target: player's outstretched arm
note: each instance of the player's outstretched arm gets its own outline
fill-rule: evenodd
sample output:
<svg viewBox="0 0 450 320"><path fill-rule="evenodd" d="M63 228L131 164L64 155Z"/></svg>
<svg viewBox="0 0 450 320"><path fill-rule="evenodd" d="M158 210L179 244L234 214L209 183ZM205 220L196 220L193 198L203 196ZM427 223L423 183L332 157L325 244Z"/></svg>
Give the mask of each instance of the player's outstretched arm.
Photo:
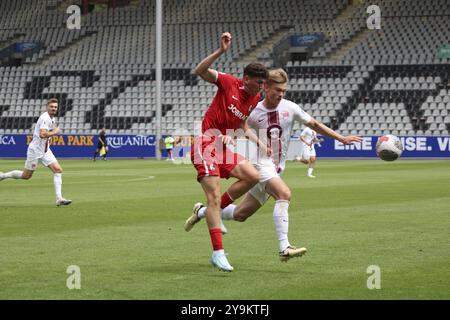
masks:
<svg viewBox="0 0 450 320"><path fill-rule="evenodd" d="M351 144L354 142L358 142L362 140L363 139L359 136L354 135L344 136L341 135L332 129L328 127L322 123L314 119L311 119L306 125L318 133L322 135L339 141L344 144Z"/></svg>
<svg viewBox="0 0 450 320"><path fill-rule="evenodd" d="M219 48L211 54L205 58L197 65L194 72L204 80L211 83L215 83L217 75L217 71L209 68L215 60L217 60L224 52L228 50L231 45L231 34L228 32L226 32L221 35L220 44L220 48Z"/></svg>

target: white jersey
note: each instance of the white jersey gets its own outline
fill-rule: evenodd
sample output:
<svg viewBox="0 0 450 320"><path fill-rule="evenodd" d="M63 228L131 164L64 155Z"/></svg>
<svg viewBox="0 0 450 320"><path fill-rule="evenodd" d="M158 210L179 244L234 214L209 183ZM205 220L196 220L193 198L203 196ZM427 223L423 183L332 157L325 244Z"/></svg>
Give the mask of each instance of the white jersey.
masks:
<svg viewBox="0 0 450 320"><path fill-rule="evenodd" d="M307 127L302 131L301 136L309 145L312 141L313 142L317 141L317 134L315 131L308 127Z"/></svg>
<svg viewBox="0 0 450 320"><path fill-rule="evenodd" d="M285 167L285 163L293 126L295 120L305 125L313 118L295 103L286 99L282 99L279 104L275 109L268 109L264 106L265 100L259 102L248 118L248 125L257 131L257 134L261 140L267 143L272 149L273 153L271 158L280 173ZM264 162L268 158L260 155L256 161L252 159L255 162Z"/></svg>
<svg viewBox="0 0 450 320"><path fill-rule="evenodd" d="M28 148L28 149L33 151L34 153L43 156L48 149L49 148L50 142L48 138L44 139L40 138L39 134L41 129L45 129L49 131L56 129L57 126L54 117L53 119L49 116L48 112L44 112L39 118L35 126L32 140Z"/></svg>

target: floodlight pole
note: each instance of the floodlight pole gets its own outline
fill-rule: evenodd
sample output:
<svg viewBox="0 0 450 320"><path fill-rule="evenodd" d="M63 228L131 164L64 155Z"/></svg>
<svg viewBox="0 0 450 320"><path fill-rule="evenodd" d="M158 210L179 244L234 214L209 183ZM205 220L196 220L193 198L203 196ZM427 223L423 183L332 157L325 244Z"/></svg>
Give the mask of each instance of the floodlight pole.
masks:
<svg viewBox="0 0 450 320"><path fill-rule="evenodd" d="M155 14L156 12L155 23L156 52L155 59L155 70L156 92L156 156L157 160L161 160L160 142L162 134L161 126L162 122L161 120L162 116L162 76L162 0L156 0L156 7Z"/></svg>

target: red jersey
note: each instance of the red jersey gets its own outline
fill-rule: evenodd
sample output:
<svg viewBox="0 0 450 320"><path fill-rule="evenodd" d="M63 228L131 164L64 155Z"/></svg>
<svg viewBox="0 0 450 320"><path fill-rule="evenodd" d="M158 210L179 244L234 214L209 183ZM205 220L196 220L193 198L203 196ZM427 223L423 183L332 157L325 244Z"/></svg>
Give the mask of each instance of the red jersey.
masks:
<svg viewBox="0 0 450 320"><path fill-rule="evenodd" d="M244 90L243 81L229 74L218 72L216 83L218 90L213 100L206 113L202 123L202 134L209 129L218 129L222 134L226 134L226 129L237 129L241 127L242 122L244 122L260 100L260 92L255 96L248 95Z"/></svg>

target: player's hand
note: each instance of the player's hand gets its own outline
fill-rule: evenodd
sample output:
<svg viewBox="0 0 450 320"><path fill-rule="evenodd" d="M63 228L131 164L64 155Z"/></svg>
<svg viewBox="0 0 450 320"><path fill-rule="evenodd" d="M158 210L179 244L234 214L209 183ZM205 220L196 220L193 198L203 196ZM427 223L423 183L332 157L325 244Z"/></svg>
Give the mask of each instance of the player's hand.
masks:
<svg viewBox="0 0 450 320"><path fill-rule="evenodd" d="M227 51L231 45L231 42L232 38L230 33L228 32L226 32L221 35L221 41L220 46L222 51Z"/></svg>
<svg viewBox="0 0 450 320"><path fill-rule="evenodd" d="M350 136L346 136L339 142L341 142L346 145L351 144L355 142L359 142L362 141L362 137L354 135L348 135Z"/></svg>
<svg viewBox="0 0 450 320"><path fill-rule="evenodd" d="M218 136L221 138L223 144L227 145L228 144L233 144L231 145L236 146L236 144L235 140L231 137L226 135L222 135Z"/></svg>
<svg viewBox="0 0 450 320"><path fill-rule="evenodd" d="M52 131L53 135L55 135L59 134L61 130L60 129L58 126L57 128L56 128L53 130Z"/></svg>

